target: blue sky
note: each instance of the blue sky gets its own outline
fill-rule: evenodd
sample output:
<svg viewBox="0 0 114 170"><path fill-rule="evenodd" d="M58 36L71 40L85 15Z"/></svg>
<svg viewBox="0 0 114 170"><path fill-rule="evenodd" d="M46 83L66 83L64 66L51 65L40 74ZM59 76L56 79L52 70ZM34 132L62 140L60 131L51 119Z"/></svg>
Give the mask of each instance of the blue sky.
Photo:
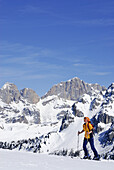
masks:
<svg viewBox="0 0 114 170"><path fill-rule="evenodd" d="M98 83L107 87L114 81L113 72L114 74L114 0L9 0L0 0L0 88L7 82L15 83L19 90L26 87L31 88L40 96L44 95L53 85L59 83L59 82L68 80L74 77L78 77L88 83Z"/></svg>

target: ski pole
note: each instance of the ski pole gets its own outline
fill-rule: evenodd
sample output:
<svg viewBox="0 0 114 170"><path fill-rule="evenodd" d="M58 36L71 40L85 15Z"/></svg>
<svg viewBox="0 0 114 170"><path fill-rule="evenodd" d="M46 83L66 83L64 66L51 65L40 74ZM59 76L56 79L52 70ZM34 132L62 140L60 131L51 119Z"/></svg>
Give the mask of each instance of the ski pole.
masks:
<svg viewBox="0 0 114 170"><path fill-rule="evenodd" d="M88 141L88 133L87 135L87 143Z"/></svg>
<svg viewBox="0 0 114 170"><path fill-rule="evenodd" d="M79 135L78 133L78 137L77 146L77 150L79 150Z"/></svg>

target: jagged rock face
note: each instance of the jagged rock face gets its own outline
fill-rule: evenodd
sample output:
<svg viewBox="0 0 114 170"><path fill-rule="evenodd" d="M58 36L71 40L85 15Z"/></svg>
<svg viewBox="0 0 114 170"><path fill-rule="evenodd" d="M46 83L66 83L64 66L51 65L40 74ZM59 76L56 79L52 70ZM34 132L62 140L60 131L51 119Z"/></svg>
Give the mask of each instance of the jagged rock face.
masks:
<svg viewBox="0 0 114 170"><path fill-rule="evenodd" d="M29 103L34 104L38 103L40 99L39 96L35 93L36 92L31 89L25 88L24 89L20 91L21 96L29 102Z"/></svg>
<svg viewBox="0 0 114 170"><path fill-rule="evenodd" d="M100 126L99 123L107 124L111 123L114 124L114 83L112 83L108 88L105 94L102 102L101 105L99 104L101 103L97 103L98 107L100 105L100 109L98 113L97 113L95 117L93 117L93 121L95 124L96 128L96 132L98 133L103 130L103 127ZM112 135L112 133L110 136L111 139ZM99 100L98 102L100 102Z"/></svg>
<svg viewBox="0 0 114 170"><path fill-rule="evenodd" d="M105 95L107 97L114 96L114 83L112 83L108 88Z"/></svg>
<svg viewBox="0 0 114 170"><path fill-rule="evenodd" d="M72 110L74 115L78 117L83 117L85 113L90 112L91 112L92 115L94 115L91 119L92 123L93 123L97 133L101 132L104 128L105 126L109 125L109 124L114 122L114 84L111 84L104 95L101 93L94 94L92 95L85 94L78 100L72 105Z"/></svg>
<svg viewBox="0 0 114 170"><path fill-rule="evenodd" d="M101 86L98 84L91 84L91 88L92 87L96 90L101 91L105 91L107 89L105 88L107 87Z"/></svg>
<svg viewBox="0 0 114 170"><path fill-rule="evenodd" d="M78 109L77 108L76 104L74 103L72 107L73 113L75 116L80 117L84 117L84 113Z"/></svg>
<svg viewBox="0 0 114 170"><path fill-rule="evenodd" d="M12 101L19 102L20 98L21 100L21 95L25 100L26 98L27 102L32 103L30 104L35 104L39 102L40 98L32 89L26 88L25 88L19 92L19 91L16 86L17 85L15 85L11 83L6 83L0 90L0 97L2 100L4 102L8 104L12 102Z"/></svg>
<svg viewBox="0 0 114 170"><path fill-rule="evenodd" d="M34 105L34 106L31 104L24 102L24 103L20 101L20 103L15 103L15 107L11 104L13 103L9 104L6 105L5 103L5 106L1 106L0 109L0 120L2 120L6 123L18 123L33 124L40 124L40 112L38 108ZM20 107L21 104L21 109Z"/></svg>
<svg viewBox="0 0 114 170"><path fill-rule="evenodd" d="M37 110L31 111L30 109L26 108L24 108L23 111L23 115L32 117L33 115L33 119L32 123L39 124L40 122L40 112Z"/></svg>
<svg viewBox="0 0 114 170"><path fill-rule="evenodd" d="M112 122L111 126L105 133L101 133L99 139L100 137L100 141L104 146L105 144L105 146L113 143L114 139L114 122Z"/></svg>
<svg viewBox="0 0 114 170"><path fill-rule="evenodd" d="M15 85L11 83L6 83L0 90L0 97L2 105L0 107L0 119L5 121L5 123L27 123L25 124L32 123L39 124L40 122L40 112L36 105L33 104L37 104L40 99L39 96L31 89L24 89L19 92L16 86L17 85Z"/></svg>
<svg viewBox="0 0 114 170"><path fill-rule="evenodd" d="M66 82L62 82L54 86L48 91L46 95L41 98L44 98L48 96L57 95L62 98L64 98L70 100L76 100L81 96L86 93L87 95L87 93L91 93L93 89L94 90L100 90L98 91L106 90L106 88L104 87L99 86L101 85L95 84L88 84L78 78L74 78Z"/></svg>
<svg viewBox="0 0 114 170"><path fill-rule="evenodd" d="M108 114L104 113L100 113L97 119L98 122L101 122L106 124L111 123L113 122L114 118L113 116L109 116Z"/></svg>
<svg viewBox="0 0 114 170"><path fill-rule="evenodd" d="M101 106L102 108L100 112L99 113L98 118L97 116L97 121L100 122L107 124L113 122L114 121L113 108L114 104L113 106L114 100L114 83L110 85L105 94L105 99L102 103ZM106 113L110 112L109 113L109 114ZM111 112L111 116L110 114Z"/></svg>
<svg viewBox="0 0 114 170"><path fill-rule="evenodd" d="M70 113L66 112L66 114L64 114L64 118L63 116L61 124L59 131L60 132L65 129L70 125L70 123L74 122L74 118Z"/></svg>
<svg viewBox="0 0 114 170"><path fill-rule="evenodd" d="M0 90L0 97L2 100L4 102L8 104L12 102L13 101L18 102L20 97L20 94L16 86L17 85L15 85L11 83L6 83Z"/></svg>
<svg viewBox="0 0 114 170"><path fill-rule="evenodd" d="M93 110L97 108L101 103L101 99L99 98L94 98L92 102L91 101L90 110Z"/></svg>
<svg viewBox="0 0 114 170"><path fill-rule="evenodd" d="M6 122L7 123L23 123L28 124L28 122L25 116L24 115L20 115L20 116L15 117L8 119L7 117Z"/></svg>

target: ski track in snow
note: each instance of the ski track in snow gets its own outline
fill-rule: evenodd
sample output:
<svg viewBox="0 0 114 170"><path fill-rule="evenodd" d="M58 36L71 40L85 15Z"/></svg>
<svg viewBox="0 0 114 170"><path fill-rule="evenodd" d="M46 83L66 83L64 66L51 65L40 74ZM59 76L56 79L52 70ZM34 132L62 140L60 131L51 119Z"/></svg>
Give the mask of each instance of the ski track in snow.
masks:
<svg viewBox="0 0 114 170"><path fill-rule="evenodd" d="M67 157L55 156L44 154L37 154L25 152L14 151L0 150L0 170L38 170L77 170L75 169L82 170L82 169L86 170L90 169L95 170L110 170L114 169L114 161L102 160L102 161L84 160L79 160L81 159Z"/></svg>

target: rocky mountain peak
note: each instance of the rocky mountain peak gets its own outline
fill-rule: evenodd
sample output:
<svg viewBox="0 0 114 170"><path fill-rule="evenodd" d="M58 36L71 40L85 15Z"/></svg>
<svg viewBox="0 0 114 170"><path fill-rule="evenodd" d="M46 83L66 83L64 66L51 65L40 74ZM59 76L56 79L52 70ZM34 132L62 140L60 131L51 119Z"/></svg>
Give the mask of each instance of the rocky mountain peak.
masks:
<svg viewBox="0 0 114 170"><path fill-rule="evenodd" d="M16 85L12 83L7 82L7 84L6 82L0 90L0 97L4 103L10 104L13 100L14 101L18 103L21 98L24 97L22 98L28 100L26 101L32 104L35 104L39 102L40 98L32 89L26 88L25 88L19 92L19 91Z"/></svg>
<svg viewBox="0 0 114 170"><path fill-rule="evenodd" d="M5 89L9 89L13 87L11 86L15 86L14 85L13 83L6 82L1 89L4 90Z"/></svg>
<svg viewBox="0 0 114 170"><path fill-rule="evenodd" d="M14 83L7 83L9 82L5 83L4 85L0 90L0 97L2 100L4 102L8 104L12 102L13 101L14 101L18 102L20 97L20 95L19 91L16 86L17 85L12 84Z"/></svg>
<svg viewBox="0 0 114 170"><path fill-rule="evenodd" d="M34 90L27 88L25 88L20 91L21 96L29 102L29 103L34 104L38 103L40 99L40 97L34 92L36 91L32 91Z"/></svg>
<svg viewBox="0 0 114 170"><path fill-rule="evenodd" d="M74 78L69 80L65 82L62 82L58 84L53 86L42 98L44 98L48 96L56 95L62 98L64 98L70 100L76 100L81 96L84 94L92 93L92 91L97 90L99 91L106 90L106 88L101 86L97 84L90 84L86 83L78 78L76 77Z"/></svg>

